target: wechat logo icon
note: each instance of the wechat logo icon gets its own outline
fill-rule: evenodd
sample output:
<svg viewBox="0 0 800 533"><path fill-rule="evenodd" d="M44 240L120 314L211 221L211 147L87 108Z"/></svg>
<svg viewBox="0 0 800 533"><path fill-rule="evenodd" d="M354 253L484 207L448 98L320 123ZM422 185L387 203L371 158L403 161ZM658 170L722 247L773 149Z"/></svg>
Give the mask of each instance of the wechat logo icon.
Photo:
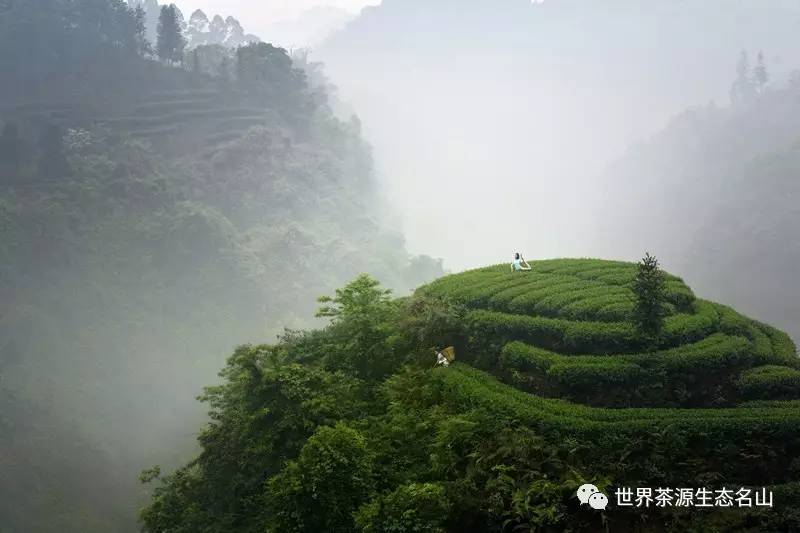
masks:
<svg viewBox="0 0 800 533"><path fill-rule="evenodd" d="M577 489L577 496L581 504L588 504L592 509L599 510L605 510L608 503L608 499L607 496L600 492L597 487L591 484L584 484Z"/></svg>

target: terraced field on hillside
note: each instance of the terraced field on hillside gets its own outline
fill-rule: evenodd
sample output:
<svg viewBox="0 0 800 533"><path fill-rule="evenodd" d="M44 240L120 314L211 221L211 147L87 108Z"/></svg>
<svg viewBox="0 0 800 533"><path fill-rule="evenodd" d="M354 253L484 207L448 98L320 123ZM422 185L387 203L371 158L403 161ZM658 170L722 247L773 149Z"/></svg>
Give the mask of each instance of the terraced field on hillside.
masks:
<svg viewBox="0 0 800 533"><path fill-rule="evenodd" d="M135 105L127 115L104 118L98 121L118 131L124 132L135 138L148 139L155 143L168 142L176 138L192 141L201 146L211 146L240 136L250 127L279 122L277 118L266 109L235 104L218 91L191 90L189 91L168 91L150 94L145 100Z"/></svg>
<svg viewBox="0 0 800 533"><path fill-rule="evenodd" d="M102 126L115 133L149 141L158 149L213 151L220 144L243 136L250 127L275 125L281 123L275 111L248 104L244 95L210 89L190 89L158 91L138 95L122 104L111 107L105 106L79 105L73 102L52 103L30 102L17 105L10 109L0 110L0 114L24 124L30 124L33 131L38 131L45 126L54 124L66 128L83 128Z"/></svg>
<svg viewBox="0 0 800 533"><path fill-rule="evenodd" d="M795 346L786 333L743 316L728 307L697 298L680 278L668 275L669 312L663 336L655 350L649 349L631 320L635 298L631 289L637 266L629 263L581 259L534 262L532 272L511 272L506 264L445 277L419 289L419 293L462 304L466 309L464 338L455 339L461 363L438 371L446 401L466 405L540 429L546 435L557 440L591 444L592 453L605 464L616 464L621 477L680 483L688 479L719 478L726 482L780 484L792 481L800 469L799 461L790 461L800 453L800 363ZM650 479L652 472L669 472L670 479ZM637 455L637 460L623 460L627 453Z"/></svg>

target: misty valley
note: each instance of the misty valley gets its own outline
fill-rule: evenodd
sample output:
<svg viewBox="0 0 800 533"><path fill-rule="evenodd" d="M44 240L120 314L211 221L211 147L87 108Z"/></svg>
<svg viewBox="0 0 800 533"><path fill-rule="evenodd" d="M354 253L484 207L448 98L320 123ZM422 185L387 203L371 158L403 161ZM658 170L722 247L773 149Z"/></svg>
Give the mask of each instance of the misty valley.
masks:
<svg viewBox="0 0 800 533"><path fill-rule="evenodd" d="M0 532L502 532L619 531L786 532L800 530L800 282L800 5L790 0L693 0L670 2L551 0L394 0L282 4L188 0L177 5L148 0L16 0L0 5ZM770 496L757 505L737 506L751 492ZM650 487L659 500L635 499L636 487ZM712 504L696 505L706 489Z"/></svg>

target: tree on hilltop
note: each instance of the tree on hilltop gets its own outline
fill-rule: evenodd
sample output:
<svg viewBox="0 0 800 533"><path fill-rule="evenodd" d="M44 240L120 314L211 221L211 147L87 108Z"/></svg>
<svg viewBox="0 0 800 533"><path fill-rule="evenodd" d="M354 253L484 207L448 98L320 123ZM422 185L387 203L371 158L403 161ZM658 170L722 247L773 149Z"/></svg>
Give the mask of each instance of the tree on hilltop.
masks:
<svg viewBox="0 0 800 533"><path fill-rule="evenodd" d="M157 39L157 54L160 59L174 63L181 62L184 56L184 50L187 43L182 31L177 9L173 3L168 6L162 6L158 24Z"/></svg>
<svg viewBox="0 0 800 533"><path fill-rule="evenodd" d="M147 40L146 21L147 15L143 7L140 5L133 9L129 22L133 36L133 48L136 53L140 55L148 55L152 53L152 48L151 43Z"/></svg>
<svg viewBox="0 0 800 533"><path fill-rule="evenodd" d="M763 93L766 86L769 81L769 75L764 57L763 52L759 52L756 66L753 71L753 77L756 89L759 94Z"/></svg>
<svg viewBox="0 0 800 533"><path fill-rule="evenodd" d="M665 303L666 291L665 276L656 258L647 252L645 256L638 264L638 269L633 288L636 298L634 310L634 318L640 333L652 345L657 341L663 330L664 320L666 314Z"/></svg>
<svg viewBox="0 0 800 533"><path fill-rule="evenodd" d="M731 88L730 97L733 104L743 104L752 100L756 94L756 85L753 77L753 73L747 51L743 50L740 55L737 65L737 76Z"/></svg>

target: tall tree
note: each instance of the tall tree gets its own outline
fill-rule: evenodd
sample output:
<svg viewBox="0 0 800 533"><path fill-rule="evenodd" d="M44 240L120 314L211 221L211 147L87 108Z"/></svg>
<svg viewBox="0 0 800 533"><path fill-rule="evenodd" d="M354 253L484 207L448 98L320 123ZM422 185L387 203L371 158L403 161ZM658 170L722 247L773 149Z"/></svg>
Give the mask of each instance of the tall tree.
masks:
<svg viewBox="0 0 800 533"><path fill-rule="evenodd" d="M756 87L752 76L752 72L748 52L743 50L740 55L737 65L737 76L731 88L730 95L732 103L737 104L741 104L746 103L752 100L756 93Z"/></svg>
<svg viewBox="0 0 800 533"><path fill-rule="evenodd" d="M652 347L658 339L663 329L664 319L666 315L665 302L666 291L665 282L665 276L656 258L648 253L638 264L638 270L633 289L636 299L634 310L634 317L639 331Z"/></svg>
<svg viewBox="0 0 800 533"><path fill-rule="evenodd" d="M134 36L135 38L134 45L138 54L143 55L152 53L152 46L147 37L146 20L147 16L146 12L142 6L138 5L133 11L133 15L132 22L134 30Z"/></svg>
<svg viewBox="0 0 800 533"><path fill-rule="evenodd" d="M769 75L763 53L760 51L758 55L757 63L753 72L753 77L756 89L759 94L763 92L769 80Z"/></svg>
<svg viewBox="0 0 800 533"><path fill-rule="evenodd" d="M177 9L173 3L167 6L162 6L159 20L157 38L157 53L160 59L171 62L181 62L184 56L184 50L186 46L186 40L183 35Z"/></svg>

